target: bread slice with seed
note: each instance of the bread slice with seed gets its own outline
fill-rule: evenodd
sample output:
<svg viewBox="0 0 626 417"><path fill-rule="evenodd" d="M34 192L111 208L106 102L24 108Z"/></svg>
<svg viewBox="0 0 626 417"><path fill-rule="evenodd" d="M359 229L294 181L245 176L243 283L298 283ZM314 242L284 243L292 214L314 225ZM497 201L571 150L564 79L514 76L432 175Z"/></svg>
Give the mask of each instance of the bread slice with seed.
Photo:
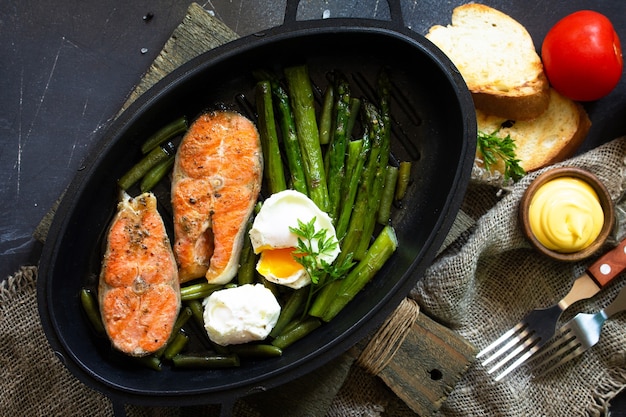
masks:
<svg viewBox="0 0 626 417"><path fill-rule="evenodd" d="M454 8L450 25L445 26L438 25L431 27L426 37L441 49L451 60L459 70L472 94L476 108L490 114L513 120L528 120L538 116L547 109L549 98L549 84L544 72L541 60L537 53L532 39L525 27L503 12L481 4L470 3Z"/></svg>
<svg viewBox="0 0 626 417"><path fill-rule="evenodd" d="M520 161L520 165L526 172L535 170L568 158L572 156L585 138L591 126L591 122L583 106L557 93L554 89L549 89L549 95L550 99L548 109L536 118L531 120L512 120L487 114L477 109L477 124L478 130L489 134L497 131L496 136L504 138L509 134L516 146L515 155ZM503 172L503 164L497 167L492 167L491 171ZM480 168L481 155L477 154L477 163Z"/></svg>

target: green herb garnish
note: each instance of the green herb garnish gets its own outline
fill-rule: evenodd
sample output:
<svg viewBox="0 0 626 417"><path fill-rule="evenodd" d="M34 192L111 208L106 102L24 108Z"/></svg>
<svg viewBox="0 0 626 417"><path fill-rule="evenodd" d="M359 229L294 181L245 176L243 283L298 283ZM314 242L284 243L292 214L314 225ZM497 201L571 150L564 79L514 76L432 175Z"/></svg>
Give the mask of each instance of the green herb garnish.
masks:
<svg viewBox="0 0 626 417"><path fill-rule="evenodd" d="M516 147L515 143L509 135L503 138L496 136L498 129L490 134L479 131L477 137L477 145L478 149L483 156L483 161L486 169L490 170L493 165L497 164L498 160L502 160L504 164L504 177L506 180L511 179L517 181L525 175L525 170L519 165L520 161L516 156L515 151Z"/></svg>
<svg viewBox="0 0 626 417"><path fill-rule="evenodd" d="M329 236L327 229L315 230L315 222L316 218L314 217L307 223L298 220L298 228L290 227L290 231L298 236L298 245L296 249L293 253L295 260L303 266L311 278L312 286L312 292L329 283L343 278L353 265L352 256L348 255L344 261L338 265L324 261L320 256L329 254L338 248L338 242L333 236Z"/></svg>

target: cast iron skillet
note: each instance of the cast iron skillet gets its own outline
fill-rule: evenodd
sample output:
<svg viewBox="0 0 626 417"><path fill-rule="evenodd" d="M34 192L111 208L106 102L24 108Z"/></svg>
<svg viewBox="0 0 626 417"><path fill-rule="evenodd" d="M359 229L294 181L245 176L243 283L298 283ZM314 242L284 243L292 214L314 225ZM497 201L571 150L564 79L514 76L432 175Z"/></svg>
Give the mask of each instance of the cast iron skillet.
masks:
<svg viewBox="0 0 626 417"><path fill-rule="evenodd" d="M42 254L38 283L38 306L45 332L54 351L67 368L85 384L123 403L162 405L220 403L256 391L280 385L307 373L336 357L378 327L408 293L433 259L457 213L466 189L475 152L476 124L471 97L460 75L451 62L426 39L404 27L399 0L389 0L391 20L339 19L296 21L297 0L289 0L284 26L238 40L204 54L178 69L141 97L111 125L91 154L83 171L79 172L69 187L58 209ZM399 249L374 279L332 322L321 327L314 334L286 349L282 357L247 363L236 369L174 371L168 368L159 372L139 367L111 349L106 340L96 338L82 315L78 294L81 286L93 284L99 270L102 239L114 211L117 194L116 181L140 156L139 144L153 131L182 114L192 118L202 111L219 105L245 112L249 109L254 85L252 71L259 68L278 70L294 64L308 64L315 85L326 86L326 72L338 69L349 75L354 95L367 96L380 69L387 65L395 86L392 112L394 119L392 152L395 159L413 161L412 183L402 206L394 210L392 219L399 239Z"/></svg>

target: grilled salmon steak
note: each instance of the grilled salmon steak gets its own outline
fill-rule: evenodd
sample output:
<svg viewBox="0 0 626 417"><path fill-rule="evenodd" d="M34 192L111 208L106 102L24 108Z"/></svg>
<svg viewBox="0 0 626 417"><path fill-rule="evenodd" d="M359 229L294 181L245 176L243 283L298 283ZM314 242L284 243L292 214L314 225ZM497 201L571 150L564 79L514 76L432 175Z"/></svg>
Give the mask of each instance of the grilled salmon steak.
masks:
<svg viewBox="0 0 626 417"><path fill-rule="evenodd" d="M174 251L178 263L180 283L204 276L209 283L226 284L236 275L247 222L255 206L261 187L263 167L263 159L258 131L252 122L238 113L231 111L216 111L203 114L191 124L178 149L173 171L171 192L175 238Z"/></svg>
<svg viewBox="0 0 626 417"><path fill-rule="evenodd" d="M107 334L115 348L132 356L143 356L154 352L165 345L171 333L181 305L177 266L162 218L157 210L157 201L153 193L145 193L133 198L124 192L117 208L117 212L109 228L105 253L100 274L98 295L101 314Z"/></svg>

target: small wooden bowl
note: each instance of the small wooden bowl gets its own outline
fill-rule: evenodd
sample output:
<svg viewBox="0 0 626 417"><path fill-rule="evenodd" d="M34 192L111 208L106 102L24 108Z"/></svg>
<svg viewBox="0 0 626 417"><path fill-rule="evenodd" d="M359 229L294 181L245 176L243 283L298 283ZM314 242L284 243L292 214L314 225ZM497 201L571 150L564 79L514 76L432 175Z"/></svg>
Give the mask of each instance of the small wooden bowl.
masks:
<svg viewBox="0 0 626 417"><path fill-rule="evenodd" d="M586 258L592 255L603 245L613 228L615 220L614 207L608 191L602 182L593 174L585 170L573 167L562 167L549 170L538 176L529 186L521 199L519 212L521 225L524 233L535 249L549 257L563 261L578 261ZM594 189L597 194L604 213L604 223L599 235L592 244L578 251L568 253L552 250L544 246L536 237L531 229L529 218L529 207L533 197L538 189L543 185L549 181L561 177L571 177L580 179L586 182Z"/></svg>

